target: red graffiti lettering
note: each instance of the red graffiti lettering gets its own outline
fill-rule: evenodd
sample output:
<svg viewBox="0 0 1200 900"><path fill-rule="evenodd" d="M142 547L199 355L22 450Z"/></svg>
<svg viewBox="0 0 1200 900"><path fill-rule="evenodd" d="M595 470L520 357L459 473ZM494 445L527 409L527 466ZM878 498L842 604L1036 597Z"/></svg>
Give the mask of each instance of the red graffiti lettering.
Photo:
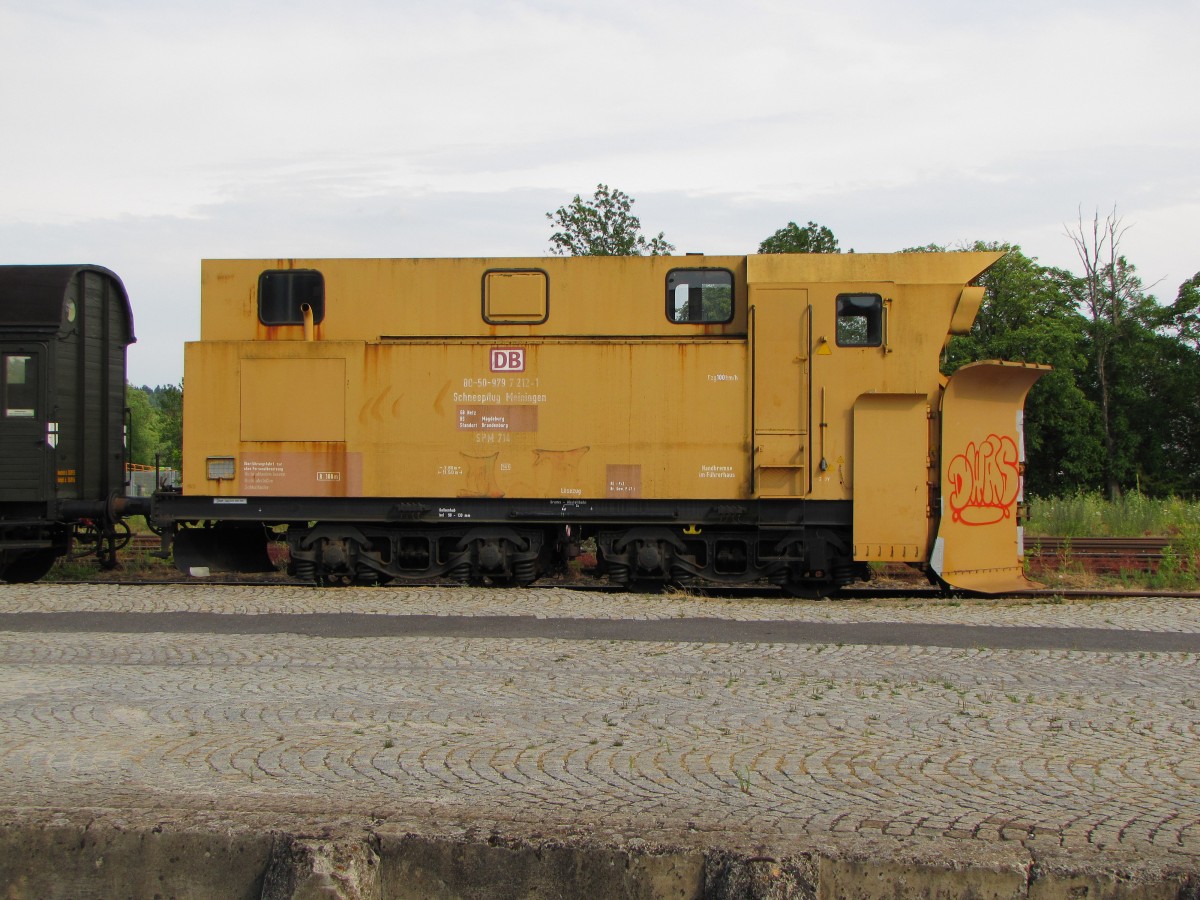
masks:
<svg viewBox="0 0 1200 900"><path fill-rule="evenodd" d="M964 452L954 457L947 468L948 500L954 521L972 526L994 524L1010 517L1020 493L1021 477L1019 451L1012 437L992 434L980 444L970 443Z"/></svg>

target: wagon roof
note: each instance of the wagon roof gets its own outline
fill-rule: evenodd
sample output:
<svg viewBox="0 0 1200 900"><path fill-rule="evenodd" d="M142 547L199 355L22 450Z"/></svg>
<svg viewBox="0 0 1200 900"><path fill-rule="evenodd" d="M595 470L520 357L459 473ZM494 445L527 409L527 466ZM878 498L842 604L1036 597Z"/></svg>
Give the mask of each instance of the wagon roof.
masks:
<svg viewBox="0 0 1200 900"><path fill-rule="evenodd" d="M0 265L0 325L11 325L58 329L62 322L64 298L71 282L79 272L95 272L107 277L116 288L124 312L129 343L134 341L132 312L127 292L119 277L112 271L100 266L87 264L69 264L65 265Z"/></svg>

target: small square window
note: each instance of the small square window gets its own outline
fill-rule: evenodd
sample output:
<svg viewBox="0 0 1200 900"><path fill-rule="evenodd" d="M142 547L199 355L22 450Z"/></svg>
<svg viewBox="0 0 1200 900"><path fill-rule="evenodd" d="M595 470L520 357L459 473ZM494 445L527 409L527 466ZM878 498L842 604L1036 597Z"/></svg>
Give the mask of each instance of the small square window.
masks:
<svg viewBox="0 0 1200 900"><path fill-rule="evenodd" d="M304 325L303 307L307 305L312 311L314 324L322 322L324 317L325 289L323 276L319 271L297 269L293 270L271 270L262 272L259 279L258 294L258 309L260 322L265 325Z"/></svg>
<svg viewBox="0 0 1200 900"><path fill-rule="evenodd" d="M726 269L675 269L668 272L666 305L667 317L671 322L685 324L709 324L730 322L733 317L733 274Z"/></svg>
<svg viewBox="0 0 1200 900"><path fill-rule="evenodd" d="M883 305L881 296L877 294L839 294L837 300L836 342L839 346L860 347L882 346L882 327Z"/></svg>
<svg viewBox="0 0 1200 900"><path fill-rule="evenodd" d="M236 475L235 460L231 457L210 457L206 459L207 465L207 477L211 480L232 480Z"/></svg>

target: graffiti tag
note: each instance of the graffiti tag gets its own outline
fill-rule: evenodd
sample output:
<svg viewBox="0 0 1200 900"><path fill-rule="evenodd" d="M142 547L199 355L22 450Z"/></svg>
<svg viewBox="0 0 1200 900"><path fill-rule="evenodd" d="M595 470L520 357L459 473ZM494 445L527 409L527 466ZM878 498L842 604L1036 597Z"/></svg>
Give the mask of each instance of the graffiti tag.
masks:
<svg viewBox="0 0 1200 900"><path fill-rule="evenodd" d="M970 526L994 524L1012 516L1020 491L1021 478L1019 450L1011 437L992 434L980 444L970 443L964 452L957 455L951 460L947 469L947 482L950 489L948 500L954 521Z"/></svg>

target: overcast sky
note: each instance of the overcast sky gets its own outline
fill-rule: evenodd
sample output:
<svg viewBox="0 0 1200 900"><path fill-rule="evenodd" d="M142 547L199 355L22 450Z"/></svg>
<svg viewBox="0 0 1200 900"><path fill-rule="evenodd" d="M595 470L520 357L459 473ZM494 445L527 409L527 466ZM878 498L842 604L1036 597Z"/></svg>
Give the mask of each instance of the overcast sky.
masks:
<svg viewBox="0 0 1200 900"><path fill-rule="evenodd" d="M136 384L177 383L182 375L182 343L199 334L199 260L215 257L546 255L550 229L544 214L603 182L632 194L646 233L664 232L680 251L744 254L789 220L829 225L845 250L890 251L931 242L1010 241L1047 264L1079 268L1065 226L1115 206L1128 227L1122 248L1161 301L1173 301L1180 283L1200 270L1200 54L1200 0L947 2L763 0L586 0L444 0L437 2L329 0L0 0L0 263L95 262L116 270L131 293L139 342L130 351L130 380Z"/></svg>

